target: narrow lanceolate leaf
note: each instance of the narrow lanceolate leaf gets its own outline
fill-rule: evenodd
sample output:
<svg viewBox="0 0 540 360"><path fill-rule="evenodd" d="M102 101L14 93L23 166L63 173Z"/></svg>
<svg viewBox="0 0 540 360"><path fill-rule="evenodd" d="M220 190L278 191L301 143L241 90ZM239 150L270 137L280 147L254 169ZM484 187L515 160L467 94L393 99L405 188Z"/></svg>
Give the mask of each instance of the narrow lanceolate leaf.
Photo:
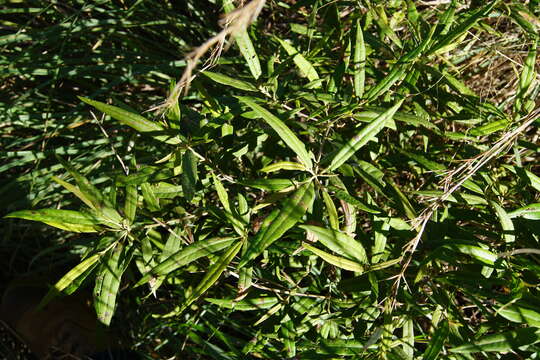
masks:
<svg viewBox="0 0 540 360"><path fill-rule="evenodd" d="M437 359L444 344L448 336L449 332L449 325L447 319L441 322L443 323L439 323L438 327L435 331L433 336L423 356L423 360L433 360Z"/></svg>
<svg viewBox="0 0 540 360"><path fill-rule="evenodd" d="M322 193L329 220L331 228L335 230L339 230L339 220L337 210L333 201L328 193L327 189L322 189Z"/></svg>
<svg viewBox="0 0 540 360"><path fill-rule="evenodd" d="M296 183L291 179L257 179L253 180L243 180L238 182L245 186L251 187L263 190L272 191L279 191L288 188L296 186Z"/></svg>
<svg viewBox="0 0 540 360"><path fill-rule="evenodd" d="M239 49L244 58L245 59L252 74L255 79L258 79L262 74L260 62L251 40L247 31L243 30L244 31L239 31L234 34L234 38ZM224 0L223 5L225 12L228 13L235 10L232 0Z"/></svg>
<svg viewBox="0 0 540 360"><path fill-rule="evenodd" d="M275 297L263 297L259 298L246 299L239 301L234 300L236 299L222 299L206 298L205 301L212 303L221 307L238 311L249 311L265 309L271 308L279 302L279 299Z"/></svg>
<svg viewBox="0 0 540 360"><path fill-rule="evenodd" d="M77 171L70 163L59 156L57 156L57 160L61 163L63 167L67 170L77 183L79 191L74 192L75 195L82 194L80 198L83 202L96 211L100 211L108 207L108 213L114 214L113 219L115 221L121 221L121 217L113 208L112 204L107 197L104 197L98 189L84 176Z"/></svg>
<svg viewBox="0 0 540 360"><path fill-rule="evenodd" d="M277 162L273 164L267 166L261 169L262 172L273 172L283 170L290 170L305 171L305 166L299 163L286 161L281 161L283 162Z"/></svg>
<svg viewBox="0 0 540 360"><path fill-rule="evenodd" d="M312 225L300 225L299 227L314 234L321 243L328 248L339 255L358 262L362 264L367 264L368 262L367 256L364 248L361 243L357 241L345 234L337 230L328 229Z"/></svg>
<svg viewBox="0 0 540 360"><path fill-rule="evenodd" d="M237 243L232 245L210 268L198 286L193 291L178 310L164 316L166 317L180 314L207 291L219 278L223 272L242 247L242 242L237 241Z"/></svg>
<svg viewBox="0 0 540 360"><path fill-rule="evenodd" d="M510 218L521 217L532 220L540 220L540 203L534 203L525 206L521 208L515 210L507 214Z"/></svg>
<svg viewBox="0 0 540 360"><path fill-rule="evenodd" d="M369 101L373 100L384 93L394 85L398 81L405 77L413 64L425 50L430 41L435 29L433 26L428 36L414 49L399 59L399 61L393 66L391 70L383 79L370 89L366 96Z"/></svg>
<svg viewBox="0 0 540 360"><path fill-rule="evenodd" d="M191 201L195 194L196 188L196 184L198 179L197 166L197 159L191 150L188 149L184 154L182 160L182 167L183 171L182 176L182 185L184 196L187 201Z"/></svg>
<svg viewBox="0 0 540 360"><path fill-rule="evenodd" d="M110 105L83 97L79 97L80 100L92 106L113 118L123 124L129 126L142 133L148 133L156 139L163 142L174 145L180 144L181 142L180 138L163 134L165 130L160 124L150 121L139 115L115 106Z"/></svg>
<svg viewBox="0 0 540 360"><path fill-rule="evenodd" d="M145 275L143 276L135 286L139 286L145 284L153 278L166 275L200 258L222 250L232 244L238 238L230 237L224 237L220 238L212 238L198 241L178 251L170 256L153 268Z"/></svg>
<svg viewBox="0 0 540 360"><path fill-rule="evenodd" d="M108 326L110 323L115 310L117 296L121 278L129 262L129 259L124 247L118 242L113 250L109 252L105 258L100 271L96 278L94 290L94 305L96 312L99 321Z"/></svg>
<svg viewBox="0 0 540 360"><path fill-rule="evenodd" d="M496 254L488 250L475 245L463 244L456 243L456 244L443 245L446 248L448 248L460 253L468 255L483 263L487 265L493 266L498 257Z"/></svg>
<svg viewBox="0 0 540 360"><path fill-rule="evenodd" d="M307 151L305 146L291 130L278 118L261 106L257 104L253 98L248 97L238 96L237 98L242 102L248 106L276 131L282 140L286 143L289 148L295 152L300 160L306 168L311 169L312 165L311 157Z"/></svg>
<svg viewBox="0 0 540 360"><path fill-rule="evenodd" d="M284 48L288 55L293 56L293 60L296 66L299 68L301 76L305 77L312 81L319 79L319 76L313 65L288 42L280 39L276 37L276 38L283 48Z"/></svg>
<svg viewBox="0 0 540 360"><path fill-rule="evenodd" d="M73 194L78 198L84 202L87 206L91 208L95 208L93 203L91 199L82 192L78 187L71 184L55 176L52 176L52 179Z"/></svg>
<svg viewBox="0 0 540 360"><path fill-rule="evenodd" d="M65 230L76 232L96 232L101 229L100 220L90 214L71 210L51 209L41 209L37 210L24 210L13 212L5 216L7 218L17 218L41 222L51 226Z"/></svg>
<svg viewBox="0 0 540 360"><path fill-rule="evenodd" d="M517 304L505 305L496 312L503 317L511 321L519 323L525 323L533 327L540 328L540 309L534 309L530 306L518 303Z"/></svg>
<svg viewBox="0 0 540 360"><path fill-rule="evenodd" d="M230 212L231 210L228 195L225 188L224 187L220 180L213 174L212 174L214 185L216 188L216 192L217 190L218 197L223 206L225 210Z"/></svg>
<svg viewBox="0 0 540 360"><path fill-rule="evenodd" d="M446 46L452 43L456 40L476 24L477 21L483 17L487 16L491 11L497 2L498 1L493 1L485 6L475 11L462 22L449 32L445 36L441 38L429 49L428 54L432 54L436 52Z"/></svg>
<svg viewBox="0 0 540 360"><path fill-rule="evenodd" d="M415 341L414 334L414 323L412 319L405 320L403 327L403 351L405 355L405 359L410 360L414 360L414 349L415 351L414 345Z"/></svg>
<svg viewBox="0 0 540 360"><path fill-rule="evenodd" d="M356 40L354 50L354 88L355 94L358 98L362 98L363 94L364 94L365 78L366 54L366 50L364 41L363 32L361 26L360 20L358 20L356 24Z"/></svg>
<svg viewBox="0 0 540 360"><path fill-rule="evenodd" d="M515 231L514 226L512 220L506 212L500 205L493 201L490 201L490 204L495 211L496 214L499 219L501 225L502 231L502 236L505 242L509 243L515 241Z"/></svg>
<svg viewBox="0 0 540 360"><path fill-rule="evenodd" d="M135 185L127 185L126 188L126 196L124 208L125 215L129 223L134 223L133 222L135 218L137 206L137 186Z"/></svg>
<svg viewBox="0 0 540 360"><path fill-rule="evenodd" d="M357 151L375 137L384 127L387 122L391 120L393 116L402 104L403 100L402 100L376 118L369 124L360 130L358 134L349 140L335 156L332 161L328 169L328 170L332 171L338 168L350 158Z"/></svg>
<svg viewBox="0 0 540 360"><path fill-rule="evenodd" d="M534 344L540 342L540 329L534 328L521 328L514 331L511 331L482 336L481 340L450 349L451 352L460 353L496 352L500 352L501 353L517 349L523 346Z"/></svg>
<svg viewBox="0 0 540 360"><path fill-rule="evenodd" d="M72 269L61 278L48 292L40 302L37 309L40 309L47 305L49 302L57 296L74 282L88 270L95 265L101 256L100 254L94 254L94 255L86 259Z"/></svg>
<svg viewBox="0 0 540 360"><path fill-rule="evenodd" d="M312 182L301 185L294 194L283 202L281 209L273 211L265 220L259 231L255 237L250 239L250 243L239 265L240 268L261 254L267 247L280 238L283 234L297 223L311 206L314 200L314 186Z"/></svg>
<svg viewBox="0 0 540 360"><path fill-rule="evenodd" d="M205 71L201 73L217 83L233 87L237 89L248 91L257 92L258 90L256 86L248 82L244 81L221 74L208 71Z"/></svg>
<svg viewBox="0 0 540 360"><path fill-rule="evenodd" d="M347 259L330 254L315 247L303 241L302 245L304 248L312 252L318 256L322 259L330 264L345 270L361 273L365 272L364 271L364 267L358 263Z"/></svg>

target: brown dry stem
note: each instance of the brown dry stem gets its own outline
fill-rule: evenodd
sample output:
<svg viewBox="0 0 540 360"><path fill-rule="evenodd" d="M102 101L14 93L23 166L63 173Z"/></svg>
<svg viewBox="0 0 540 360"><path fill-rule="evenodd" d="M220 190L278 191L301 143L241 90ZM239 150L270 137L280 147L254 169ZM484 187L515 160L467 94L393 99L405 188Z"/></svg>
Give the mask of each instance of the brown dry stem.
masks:
<svg viewBox="0 0 540 360"><path fill-rule="evenodd" d="M224 15L220 23L224 28L219 33L209 39L186 55L186 67L182 76L175 86L166 100L161 104L149 110L156 110L161 113L165 112L177 102L182 93L186 94L189 89L190 84L194 77L193 73L199 61L208 51L212 51L209 58L201 71L202 71L215 64L219 58L228 38L244 30L255 21L264 6L266 0L253 0L244 6Z"/></svg>

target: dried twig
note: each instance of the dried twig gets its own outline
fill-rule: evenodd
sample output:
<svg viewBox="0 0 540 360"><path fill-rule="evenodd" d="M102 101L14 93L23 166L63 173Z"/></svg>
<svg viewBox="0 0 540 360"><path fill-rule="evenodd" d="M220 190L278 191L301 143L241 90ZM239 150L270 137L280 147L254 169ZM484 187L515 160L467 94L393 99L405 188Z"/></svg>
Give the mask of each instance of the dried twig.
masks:
<svg viewBox="0 0 540 360"><path fill-rule="evenodd" d="M405 261L400 272L397 276L396 280L393 285L392 295L393 294L392 308L395 308L397 291L406 271L412 260L415 251L422 237L429 220L437 209L457 190L470 178L480 170L484 165L497 156L505 151L516 139L519 135L523 132L535 121L540 117L540 108L538 108L526 117L524 122L511 131L506 133L488 150L471 159L466 161L456 169L449 172L445 178L440 182L444 189L444 193L436 198L434 202L423 211L412 223L418 234L409 242L405 245L403 257Z"/></svg>
<svg viewBox="0 0 540 360"><path fill-rule="evenodd" d="M244 30L252 23L256 20L266 1L267 0L253 0L247 4L229 13L224 16L220 23L223 27L222 31L215 35L186 55L186 67L182 76L168 97L165 102L149 110L157 110L163 113L176 103L182 92L186 93L189 89L189 86L194 77L193 72L202 56L212 49L211 55L203 68L203 70L215 64L221 53L225 45L227 38Z"/></svg>

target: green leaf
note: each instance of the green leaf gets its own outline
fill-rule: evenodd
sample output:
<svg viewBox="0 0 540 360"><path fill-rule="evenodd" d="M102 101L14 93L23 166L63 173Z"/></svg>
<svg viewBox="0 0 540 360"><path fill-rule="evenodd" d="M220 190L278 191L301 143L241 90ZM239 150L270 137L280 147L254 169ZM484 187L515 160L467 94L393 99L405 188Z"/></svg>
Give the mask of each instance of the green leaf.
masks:
<svg viewBox="0 0 540 360"><path fill-rule="evenodd" d="M249 240L249 245L239 265L240 268L261 254L265 249L282 236L288 230L292 227L303 217L307 210L312 206L314 199L314 184L310 182L300 186L294 194L283 202L281 209L274 210L264 221L256 236Z"/></svg>
<svg viewBox="0 0 540 360"><path fill-rule="evenodd" d="M49 303L53 299L56 297L73 283L88 270L94 266L100 258L102 254L95 254L90 257L84 260L72 269L61 278L48 292L40 302L37 308L41 309Z"/></svg>
<svg viewBox="0 0 540 360"><path fill-rule="evenodd" d="M357 135L350 139L334 157L328 169L330 172L338 168L350 158L357 151L375 137L384 127L387 122L391 120L393 116L402 104L403 100L399 101L399 102L375 119L369 124L360 130L360 131Z"/></svg>
<svg viewBox="0 0 540 360"><path fill-rule="evenodd" d="M540 328L540 314L539 309L535 309L525 304L519 302L517 303L503 306L496 312L500 315L508 320L518 323L525 323L533 327Z"/></svg>
<svg viewBox="0 0 540 360"><path fill-rule="evenodd" d="M259 171L270 173L268 172L273 172L283 170L291 170L304 171L306 170L305 166L299 163L286 161L281 161L283 162L278 162L264 167Z"/></svg>
<svg viewBox="0 0 540 360"><path fill-rule="evenodd" d="M414 351L415 349L414 345L415 341L414 334L414 323L413 319L407 319L404 324L402 334L403 332L403 351L405 354L405 359L410 360L414 360Z"/></svg>
<svg viewBox="0 0 540 360"><path fill-rule="evenodd" d="M164 135L165 130L162 125L148 120L140 115L130 112L121 108L79 96L78 98L82 101L92 106L110 116L121 123L130 127L142 133L148 133L156 139L165 143L175 145L182 143L182 140L177 136Z"/></svg>
<svg viewBox="0 0 540 360"><path fill-rule="evenodd" d="M198 241L176 252L154 267L138 281L135 287L145 284L153 278L166 275L174 271L183 266L187 265L196 260L222 250L232 244L232 243L238 239L234 237L217 237Z"/></svg>
<svg viewBox="0 0 540 360"><path fill-rule="evenodd" d="M441 322L438 327L435 331L431 340L428 346L423 355L423 360L433 360L437 359L448 336L449 332L449 325L447 319Z"/></svg>
<svg viewBox="0 0 540 360"><path fill-rule="evenodd" d="M535 220L540 220L540 203L533 203L520 208L508 213L508 217L513 218L518 217L522 217L526 219Z"/></svg>
<svg viewBox="0 0 540 360"><path fill-rule="evenodd" d="M365 79L366 54L366 50L364 40L363 33L360 20L357 20L356 27L356 40L354 50L354 88L355 94L358 98L362 98L364 93Z"/></svg>
<svg viewBox="0 0 540 360"><path fill-rule="evenodd" d="M461 36L474 26L479 19L488 15L496 4L498 1L494 1L483 7L475 11L462 22L449 32L443 37L438 39L429 50L427 54L432 54L453 43Z"/></svg>
<svg viewBox="0 0 540 360"><path fill-rule="evenodd" d="M267 179L245 180L239 181L239 183L245 186L251 187L263 190L272 191L280 191L290 187L296 186L296 184L293 180L289 179L277 179Z"/></svg>
<svg viewBox="0 0 540 360"><path fill-rule="evenodd" d="M293 60L296 65L300 70L301 76L307 78L311 81L319 80L319 76L313 65L288 42L279 38L275 37L276 39L286 51L288 55L293 56Z"/></svg>
<svg viewBox="0 0 540 360"><path fill-rule="evenodd" d="M331 228L335 230L339 230L339 220L337 210L333 201L328 193L329 192L325 189L320 190L322 191L323 198L326 208Z"/></svg>
<svg viewBox="0 0 540 360"><path fill-rule="evenodd" d="M78 187L71 184L55 176L52 176L52 179L73 194L82 201L89 207L93 209L95 209L95 207L94 203L91 198L90 198L81 191Z"/></svg>
<svg viewBox="0 0 540 360"><path fill-rule="evenodd" d="M199 284L180 307L177 311L176 309L171 313L164 316L165 317L179 315L195 301L205 293L219 278L223 272L242 247L242 242L237 241L237 243L232 245L208 270L204 277Z"/></svg>
<svg viewBox="0 0 540 360"><path fill-rule="evenodd" d="M509 243L515 241L515 231L513 223L511 219L503 208L494 201L490 201L490 204L495 211L496 214L499 219L501 225L502 231L502 236L505 242Z"/></svg>
<svg viewBox="0 0 540 360"><path fill-rule="evenodd" d="M96 232L102 229L100 225L102 222L94 216L90 214L71 210L51 209L39 209L37 210L24 210L13 212L5 216L7 218L17 218L41 222L54 227L74 232Z"/></svg>
<svg viewBox="0 0 540 360"><path fill-rule="evenodd" d="M240 101L251 108L256 113L269 125L273 128L280 137L287 145L292 150L296 153L299 159L307 169L311 169L312 165L311 156L307 151L305 146L289 128L278 118L261 106L256 103L254 99L249 97L237 96Z"/></svg>
<svg viewBox="0 0 540 360"><path fill-rule="evenodd" d="M183 193L185 198L189 203L193 198L196 191L196 184L198 180L197 165L197 158L189 148L184 154L182 158L182 170L183 168L182 177L182 185Z"/></svg>
<svg viewBox="0 0 540 360"><path fill-rule="evenodd" d="M364 248L361 243L341 232L337 230L328 229L312 225L300 225L299 227L314 234L323 245L339 255L358 262L362 264L367 264L368 262L367 256Z"/></svg>
<svg viewBox="0 0 540 360"><path fill-rule="evenodd" d="M248 91L257 92L258 90L256 86L248 82L244 81L234 78L229 77L225 75L208 71L205 71L201 73L214 81L221 84L233 87L237 89Z"/></svg>
<svg viewBox="0 0 540 360"><path fill-rule="evenodd" d="M107 213L111 213L115 215L110 219L121 223L122 217L116 212L108 198L104 197L101 193L87 178L82 175L68 162L59 156L57 154L57 159L76 181L79 189L79 191L74 193L75 195L82 194L81 200L94 210L101 212L106 208Z"/></svg>
<svg viewBox="0 0 540 360"><path fill-rule="evenodd" d="M422 52L424 51L431 40L435 27L433 26L429 34L417 47L401 57L386 76L374 86L369 91L366 95L366 98L370 101L372 101L382 94L388 91L390 87L405 76L414 62L418 60Z"/></svg>
<svg viewBox="0 0 540 360"><path fill-rule="evenodd" d="M153 212L154 211L159 211L160 207L159 200L155 193L154 188L150 183L146 182L145 182L141 184L142 195L148 209L149 210Z"/></svg>
<svg viewBox="0 0 540 360"><path fill-rule="evenodd" d="M358 263L350 260L327 253L303 241L302 245L304 248L312 252L328 263L342 269L359 273L364 273L364 267Z"/></svg>
<svg viewBox="0 0 540 360"><path fill-rule="evenodd" d="M496 352L501 353L517 349L522 347L540 342L540 329L532 328L521 328L514 331L511 331L482 336L481 340L466 344L450 349L451 352L458 353Z"/></svg>
<svg viewBox="0 0 540 360"><path fill-rule="evenodd" d="M262 74L260 62L251 40L247 31L243 30L241 31L235 32L233 36L240 51L246 61L251 72L254 78L258 79ZM226 13L232 12L235 8L231 0L223 0L223 6Z"/></svg>
<svg viewBox="0 0 540 360"><path fill-rule="evenodd" d="M493 266L498 257L497 255L490 251L474 245L455 243L457 244L452 244L442 246L448 248L460 253L468 255L474 258L487 265Z"/></svg>
<svg viewBox="0 0 540 360"><path fill-rule="evenodd" d="M114 314L115 310L117 296L119 289L121 278L130 260L128 253L129 248L125 248L118 242L113 249L109 251L103 262L101 269L96 279L94 290L94 305L98 319L102 323L108 327Z"/></svg>
<svg viewBox="0 0 540 360"><path fill-rule="evenodd" d="M262 297L258 298L254 298L246 299L240 301L236 301L233 299L221 299L207 298L204 300L211 303L227 309L238 311L250 311L268 309L272 307L278 303L279 299L275 297Z"/></svg>
<svg viewBox="0 0 540 360"><path fill-rule="evenodd" d="M137 186L135 185L127 185L126 188L126 197L125 201L124 210L126 217L130 224L134 221L136 215L137 205Z"/></svg>

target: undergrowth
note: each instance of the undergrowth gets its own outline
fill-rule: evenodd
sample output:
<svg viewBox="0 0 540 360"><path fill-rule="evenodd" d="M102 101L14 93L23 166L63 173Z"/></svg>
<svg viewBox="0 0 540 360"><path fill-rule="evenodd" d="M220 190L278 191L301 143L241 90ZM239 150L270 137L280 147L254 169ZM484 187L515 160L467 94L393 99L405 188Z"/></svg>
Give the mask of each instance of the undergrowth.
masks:
<svg viewBox="0 0 540 360"><path fill-rule="evenodd" d="M490 359L535 358L539 352L540 204L537 49L540 10L536 1L525 2L301 1L266 1L258 17L245 17L241 26L234 27L234 5L229 0L200 2L127 1L39 5L16 3L3 7L2 65L2 154L0 193L4 199L2 257L6 259L4 279L18 272L70 267L63 277L51 278L51 289L44 301L85 288L93 289L96 314L104 324L127 323L131 346L146 357L204 359L283 358ZM179 56L219 34L217 13L229 13L228 31L207 49L200 46L184 60Z"/></svg>

